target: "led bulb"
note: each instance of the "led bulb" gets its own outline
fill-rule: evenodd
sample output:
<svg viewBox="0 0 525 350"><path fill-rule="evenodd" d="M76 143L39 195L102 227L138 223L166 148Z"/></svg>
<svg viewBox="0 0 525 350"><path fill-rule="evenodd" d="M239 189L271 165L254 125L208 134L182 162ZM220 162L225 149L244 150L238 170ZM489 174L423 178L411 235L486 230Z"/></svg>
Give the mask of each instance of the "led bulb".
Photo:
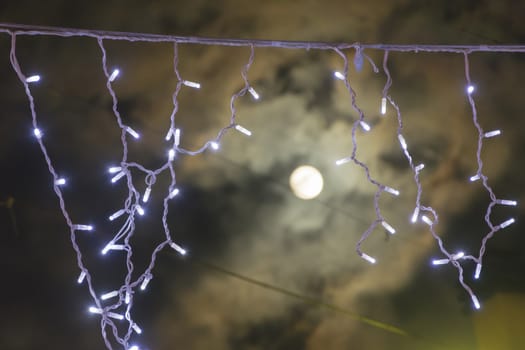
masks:
<svg viewBox="0 0 525 350"><path fill-rule="evenodd" d="M387 186L385 186L384 189L384 191L388 192L396 196L399 196L400 192L397 190Z"/></svg>
<svg viewBox="0 0 525 350"><path fill-rule="evenodd" d="M77 280L77 283L80 284L82 283L86 276L86 273L83 271L82 270Z"/></svg>
<svg viewBox="0 0 525 350"><path fill-rule="evenodd" d="M109 215L109 220L112 221L119 217L125 213L125 209L121 209L119 210L110 216Z"/></svg>
<svg viewBox="0 0 525 350"><path fill-rule="evenodd" d="M127 350L140 350L138 346L134 345L132 346ZM139 332L138 334L140 334Z"/></svg>
<svg viewBox="0 0 525 350"><path fill-rule="evenodd" d="M419 215L419 209L420 211L419 207L416 207L411 218L411 222L414 223L416 223Z"/></svg>
<svg viewBox="0 0 525 350"><path fill-rule="evenodd" d="M385 221L384 220L381 222L383 227L391 234L395 234L396 230L389 224Z"/></svg>
<svg viewBox="0 0 525 350"><path fill-rule="evenodd" d="M179 254L183 255L183 256L187 254L187 251L178 245L173 242L170 243L171 248L172 248L178 252Z"/></svg>
<svg viewBox="0 0 525 350"><path fill-rule="evenodd" d="M167 133L165 139L167 141L169 141L171 138L173 133L173 129L171 128L170 128Z"/></svg>
<svg viewBox="0 0 525 350"><path fill-rule="evenodd" d="M128 126L127 128L126 126L126 132L127 132L133 137L136 139L139 139L140 137L140 136L135 130Z"/></svg>
<svg viewBox="0 0 525 350"><path fill-rule="evenodd" d="M64 178L58 178L55 182L56 185L61 186L66 184L66 179Z"/></svg>
<svg viewBox="0 0 525 350"><path fill-rule="evenodd" d="M144 193L142 200L145 203L147 203L149 199L151 192L151 187L147 187Z"/></svg>
<svg viewBox="0 0 525 350"><path fill-rule="evenodd" d="M149 276L145 276L140 287L141 290L145 290L151 279L152 278L148 275Z"/></svg>
<svg viewBox="0 0 525 350"><path fill-rule="evenodd" d="M403 135L399 134L398 137L399 142L402 148L402 149L406 151L407 149L407 144L405 138L404 139Z"/></svg>
<svg viewBox="0 0 525 350"><path fill-rule="evenodd" d="M481 263L477 263L474 277L475 279L479 279L482 267L482 264Z"/></svg>
<svg viewBox="0 0 525 350"><path fill-rule="evenodd" d="M334 77L340 80L345 80L345 76L340 72L339 71L335 71L334 73Z"/></svg>
<svg viewBox="0 0 525 350"><path fill-rule="evenodd" d="M435 265L441 265L448 264L450 260L448 259L436 259L432 261L432 264Z"/></svg>
<svg viewBox="0 0 525 350"><path fill-rule="evenodd" d="M88 307L90 308L88 309L90 313L98 314L102 314L102 309L91 306L92 307Z"/></svg>
<svg viewBox="0 0 525 350"><path fill-rule="evenodd" d="M180 137L181 133L180 129L176 129L175 132L175 138L174 142L176 147L178 147L180 143Z"/></svg>
<svg viewBox="0 0 525 350"><path fill-rule="evenodd" d="M416 166L415 169L416 172L420 172L423 168L424 170L425 165L424 164L420 164Z"/></svg>
<svg viewBox="0 0 525 350"><path fill-rule="evenodd" d="M73 225L73 229L76 230L91 231L93 230L93 226L91 225L85 225L79 224L77 225Z"/></svg>
<svg viewBox="0 0 525 350"><path fill-rule="evenodd" d="M256 101L257 100L260 98L259 94L255 91L253 87L249 87L248 91Z"/></svg>
<svg viewBox="0 0 525 350"><path fill-rule="evenodd" d="M465 255L465 253L461 251L462 252L455 253L457 254L452 255L452 259L455 260L457 260L464 257Z"/></svg>
<svg viewBox="0 0 525 350"><path fill-rule="evenodd" d="M363 130L367 132L371 130L371 129L370 125L363 121L360 121L360 124Z"/></svg>
<svg viewBox="0 0 525 350"><path fill-rule="evenodd" d="M474 307L479 310L481 306L478 299L475 295L472 294L471 297Z"/></svg>
<svg viewBox="0 0 525 350"><path fill-rule="evenodd" d="M112 183L115 183L116 182L126 175L127 174L123 171L121 171L115 175L111 180Z"/></svg>
<svg viewBox="0 0 525 350"><path fill-rule="evenodd" d="M186 86L197 89L200 89L201 85L199 83L186 80L182 80L184 81L182 83Z"/></svg>
<svg viewBox="0 0 525 350"><path fill-rule="evenodd" d="M113 167L109 167L108 170L109 173L112 174L119 172L122 170L122 167L118 166L111 166Z"/></svg>
<svg viewBox="0 0 525 350"><path fill-rule="evenodd" d="M107 312L107 316L118 320L123 320L124 318L124 316L123 315L111 312Z"/></svg>
<svg viewBox="0 0 525 350"><path fill-rule="evenodd" d="M28 83L31 83L40 81L41 77L38 75L35 75L27 77L25 81Z"/></svg>
<svg viewBox="0 0 525 350"><path fill-rule="evenodd" d="M432 220L426 216L424 214L421 218L423 222L430 226L434 225L433 224Z"/></svg>
<svg viewBox="0 0 525 350"><path fill-rule="evenodd" d="M370 256L365 253L360 253L360 256L365 260L372 264L375 264L376 263L376 259Z"/></svg>
<svg viewBox="0 0 525 350"><path fill-rule="evenodd" d="M502 229L507 227L515 222L515 219L513 218L511 218L507 220L499 225L499 228Z"/></svg>
<svg viewBox="0 0 525 350"><path fill-rule="evenodd" d="M211 141L210 144L211 148L215 150L218 150L219 148L219 144L217 142L213 141Z"/></svg>
<svg viewBox="0 0 525 350"><path fill-rule="evenodd" d="M34 128L33 132L36 138L40 139L42 137L42 133L40 129L36 128Z"/></svg>
<svg viewBox="0 0 525 350"><path fill-rule="evenodd" d="M170 149L168 153L168 159L170 162L174 160L175 156L175 151L174 149Z"/></svg>
<svg viewBox="0 0 525 350"><path fill-rule="evenodd" d="M119 244L113 244L113 242L111 242L107 244L102 251L102 254L105 255L110 250L124 250L126 249L125 245Z"/></svg>
<svg viewBox="0 0 525 350"><path fill-rule="evenodd" d="M517 201L511 200L496 200L496 203L502 205L511 206L515 206L517 205Z"/></svg>
<svg viewBox="0 0 525 350"><path fill-rule="evenodd" d="M467 88L467 92L468 94L472 94L474 92L475 88L473 85L469 85Z"/></svg>
<svg viewBox="0 0 525 350"><path fill-rule="evenodd" d="M350 162L353 159L350 157L346 157L341 159L340 159L335 162L336 165L339 166L346 163Z"/></svg>
<svg viewBox="0 0 525 350"><path fill-rule="evenodd" d="M471 176L469 180L472 182L474 182L480 179L480 176L476 174L476 175Z"/></svg>
<svg viewBox="0 0 525 350"><path fill-rule="evenodd" d="M126 292L125 295L125 304L129 304L131 300L131 294L128 292Z"/></svg>
<svg viewBox="0 0 525 350"><path fill-rule="evenodd" d="M386 97L383 97L381 101L381 114L383 115L387 114L386 113L387 100Z"/></svg>
<svg viewBox="0 0 525 350"><path fill-rule="evenodd" d="M175 188L171 193L170 191L169 198L170 199L171 199L178 195L178 193L181 191L177 188Z"/></svg>
<svg viewBox="0 0 525 350"><path fill-rule="evenodd" d="M113 291L106 293L102 295L101 295L100 299L102 300L106 300L117 296L120 293L117 291Z"/></svg>
<svg viewBox="0 0 525 350"><path fill-rule="evenodd" d="M116 79L120 72L119 69L117 69L113 70L113 71L109 77L109 82L112 82Z"/></svg>
<svg viewBox="0 0 525 350"><path fill-rule="evenodd" d="M138 334L142 334L142 329L135 323L133 323L132 326L133 330Z"/></svg>
<svg viewBox="0 0 525 350"><path fill-rule="evenodd" d="M501 134L501 130L495 130L487 132L484 135L485 138L489 138L500 135Z"/></svg>
<svg viewBox="0 0 525 350"><path fill-rule="evenodd" d="M238 124L236 124L235 127L236 130L246 135L247 136L251 136L252 134L252 132L242 126Z"/></svg>
<svg viewBox="0 0 525 350"><path fill-rule="evenodd" d="M136 205L136 210L139 215L143 216L145 213L144 209L139 205Z"/></svg>

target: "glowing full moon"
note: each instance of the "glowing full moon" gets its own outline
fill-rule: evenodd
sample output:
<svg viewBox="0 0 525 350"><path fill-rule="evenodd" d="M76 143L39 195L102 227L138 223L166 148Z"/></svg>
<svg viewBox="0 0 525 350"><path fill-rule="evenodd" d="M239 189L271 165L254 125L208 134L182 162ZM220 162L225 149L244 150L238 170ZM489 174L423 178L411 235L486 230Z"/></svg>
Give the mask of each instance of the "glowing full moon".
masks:
<svg viewBox="0 0 525 350"><path fill-rule="evenodd" d="M319 195L323 188L323 178L320 172L316 168L307 165L303 165L295 169L292 173L289 180L290 186L295 195L299 198L307 200L315 198Z"/></svg>

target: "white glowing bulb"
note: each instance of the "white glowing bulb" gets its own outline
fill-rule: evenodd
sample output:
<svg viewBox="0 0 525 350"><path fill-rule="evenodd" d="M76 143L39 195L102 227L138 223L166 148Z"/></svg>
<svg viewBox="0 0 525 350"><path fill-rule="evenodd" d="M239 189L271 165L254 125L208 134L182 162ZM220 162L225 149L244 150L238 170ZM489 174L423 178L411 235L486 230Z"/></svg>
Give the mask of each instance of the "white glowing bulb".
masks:
<svg viewBox="0 0 525 350"><path fill-rule="evenodd" d="M109 77L109 82L112 82L116 79L120 72L119 69L117 69L113 70L113 71Z"/></svg>
<svg viewBox="0 0 525 350"><path fill-rule="evenodd" d="M108 168L108 172L112 174L116 173L122 170L122 167L118 166L113 166Z"/></svg>
<svg viewBox="0 0 525 350"><path fill-rule="evenodd" d="M478 299L475 295L471 295L471 298L474 305L475 309L480 309L481 306Z"/></svg>
<svg viewBox="0 0 525 350"><path fill-rule="evenodd" d="M419 207L416 207L411 218L411 222L414 223L416 223L419 215L419 209L420 211Z"/></svg>
<svg viewBox="0 0 525 350"><path fill-rule="evenodd" d="M142 200L144 203L148 202L151 192L151 187L147 187L144 193Z"/></svg>
<svg viewBox="0 0 525 350"><path fill-rule="evenodd" d="M397 190L387 186L385 186L384 189L385 191L390 193L396 196L399 196L400 192Z"/></svg>
<svg viewBox="0 0 525 350"><path fill-rule="evenodd" d="M383 115L387 114L386 113L387 100L386 97L383 97L381 101L381 114Z"/></svg>
<svg viewBox="0 0 525 350"><path fill-rule="evenodd" d="M127 128L126 126L126 132L127 132L133 137L136 139L139 139L140 137L140 136L135 130L128 126Z"/></svg>
<svg viewBox="0 0 525 350"><path fill-rule="evenodd" d="M83 271L82 270L77 280L77 283L80 284L82 283L86 276L86 273Z"/></svg>
<svg viewBox="0 0 525 350"><path fill-rule="evenodd" d="M422 168L423 170L425 166L424 164L420 164L415 167L415 171L418 172L422 170Z"/></svg>
<svg viewBox="0 0 525 350"><path fill-rule="evenodd" d="M506 227L507 227L515 222L515 219L513 218L511 218L507 220L499 225L499 228L502 229Z"/></svg>
<svg viewBox="0 0 525 350"><path fill-rule="evenodd" d="M167 133L165 139L167 141L169 141L171 138L173 133L173 129L171 128L170 128Z"/></svg>
<svg viewBox="0 0 525 350"><path fill-rule="evenodd" d="M34 75L27 77L25 81L28 83L31 83L40 81L41 77L38 75Z"/></svg>
<svg viewBox="0 0 525 350"><path fill-rule="evenodd" d="M467 88L467 92L468 94L472 94L474 92L475 88L473 85L469 85Z"/></svg>
<svg viewBox="0 0 525 350"><path fill-rule="evenodd" d="M353 159L350 157L347 157L340 159L335 162L335 164L338 166L349 162Z"/></svg>
<svg viewBox="0 0 525 350"><path fill-rule="evenodd" d="M432 264L435 265L441 265L448 264L450 260L448 259L436 259L432 261Z"/></svg>
<svg viewBox="0 0 525 350"><path fill-rule="evenodd" d="M175 151L174 149L170 149L168 153L168 157L169 161L173 161L175 157Z"/></svg>
<svg viewBox="0 0 525 350"><path fill-rule="evenodd" d="M88 231L92 231L94 226L90 225L76 224L78 225L73 225L73 229L78 230Z"/></svg>
<svg viewBox="0 0 525 350"><path fill-rule="evenodd" d="M489 138L500 135L501 134L501 130L495 130L487 132L484 135L485 138Z"/></svg>
<svg viewBox="0 0 525 350"><path fill-rule="evenodd" d="M35 127L33 131L35 136L35 137L39 139L42 137L42 133L40 129L36 128Z"/></svg>
<svg viewBox="0 0 525 350"><path fill-rule="evenodd" d="M131 300L131 294L128 292L126 292L125 295L125 304L129 304Z"/></svg>
<svg viewBox="0 0 525 350"><path fill-rule="evenodd" d="M182 255L186 255L187 253L187 251L186 250L175 243L173 242L171 242L170 245L170 247L177 251L178 253Z"/></svg>
<svg viewBox="0 0 525 350"><path fill-rule="evenodd" d="M171 193L170 191L169 197L168 195L169 199L175 198L173 197L177 196L180 191L178 188L175 188Z"/></svg>
<svg viewBox="0 0 525 350"><path fill-rule="evenodd" d="M375 264L376 263L376 259L370 256L365 253L361 253L360 256L365 260L372 264Z"/></svg>
<svg viewBox="0 0 525 350"><path fill-rule="evenodd" d="M113 244L111 241L110 243L106 245L106 247L102 250L102 254L105 255L110 250L124 250L126 249L124 245L120 244Z"/></svg>
<svg viewBox="0 0 525 350"><path fill-rule="evenodd" d="M236 124L235 127L236 130L246 135L247 136L251 136L252 134L253 133L249 130L238 124Z"/></svg>
<svg viewBox="0 0 525 350"><path fill-rule="evenodd" d="M124 316L123 315L111 312L107 312L107 316L118 320L123 320L124 318Z"/></svg>
<svg viewBox="0 0 525 350"><path fill-rule="evenodd" d="M102 300L106 300L117 296L120 293L117 291L113 291L106 293L102 295L101 295L100 299Z"/></svg>
<svg viewBox="0 0 525 350"><path fill-rule="evenodd" d="M138 334L142 334L142 329L135 323L133 323L132 326L133 330Z"/></svg>
<svg viewBox="0 0 525 350"><path fill-rule="evenodd" d="M312 199L318 196L321 192L323 188L324 183L323 178L320 172L314 167L307 165L303 165L295 169L290 176L289 181L290 186L294 194L299 198L306 200Z"/></svg>
<svg viewBox="0 0 525 350"><path fill-rule="evenodd" d="M363 121L360 121L360 124L363 130L367 132L371 130L371 129L370 125Z"/></svg>
<svg viewBox="0 0 525 350"><path fill-rule="evenodd" d="M139 215L143 216L145 213L144 209L139 205L136 205L136 210Z"/></svg>
<svg viewBox="0 0 525 350"><path fill-rule="evenodd" d="M249 87L248 92L249 90L249 92L255 100L258 100L260 98L259 94L255 91L253 87Z"/></svg>
<svg viewBox="0 0 525 350"><path fill-rule="evenodd" d="M104 255L108 254L106 253L110 250L110 246L114 243L111 242L109 243L105 246L101 252Z"/></svg>
<svg viewBox="0 0 525 350"><path fill-rule="evenodd" d="M426 216L424 214L421 218L423 222L430 226L434 225L433 224L432 220Z"/></svg>
<svg viewBox="0 0 525 350"><path fill-rule="evenodd" d="M515 206L517 205L517 201L513 200L505 200L501 199L503 200L496 200L496 203L502 205L511 206Z"/></svg>
<svg viewBox="0 0 525 350"><path fill-rule="evenodd" d="M457 254L452 255L452 259L455 260L457 260L464 257L465 255L465 253L461 251L462 252L455 253Z"/></svg>
<svg viewBox="0 0 525 350"><path fill-rule="evenodd" d="M190 81L186 80L182 80L184 81L182 83L186 86L197 89L200 89L201 86L200 83Z"/></svg>
<svg viewBox="0 0 525 350"><path fill-rule="evenodd" d="M59 186L67 184L66 183L66 179L64 178L60 178L56 180L55 183L55 184Z"/></svg>
<svg viewBox="0 0 525 350"><path fill-rule="evenodd" d="M217 142L213 141L211 141L210 144L211 148L215 150L218 150L219 148L219 144Z"/></svg>
<svg viewBox="0 0 525 350"><path fill-rule="evenodd" d="M469 180L472 182L476 181L480 179L480 176L476 174L476 175L471 176Z"/></svg>
<svg viewBox="0 0 525 350"><path fill-rule="evenodd" d="M141 290L145 290L151 279L151 277L149 276L145 276L144 280L143 280L141 285L140 288Z"/></svg>
<svg viewBox="0 0 525 350"><path fill-rule="evenodd" d="M385 221L383 220L381 223L384 228L391 234L395 234L396 230L389 224Z"/></svg>
<svg viewBox="0 0 525 350"><path fill-rule="evenodd" d="M138 346L134 345L132 346L127 350L140 350ZM140 334L139 332L138 334Z"/></svg>
<svg viewBox="0 0 525 350"><path fill-rule="evenodd" d="M334 77L340 80L345 80L345 76L340 72L339 71L335 71L334 73Z"/></svg>
<svg viewBox="0 0 525 350"><path fill-rule="evenodd" d="M177 128L175 131L175 137L174 135L175 139L174 142L176 147L178 147L180 143L180 137L181 133L180 129Z"/></svg>
<svg viewBox="0 0 525 350"><path fill-rule="evenodd" d="M407 150L407 144L405 138L404 139L403 135L399 134L398 137L399 142L403 150Z"/></svg>
<svg viewBox="0 0 525 350"><path fill-rule="evenodd" d="M121 209L119 210L110 216L109 215L109 220L112 221L119 217L125 213L125 209Z"/></svg>
<svg viewBox="0 0 525 350"><path fill-rule="evenodd" d="M122 171L118 173L111 179L112 184L116 182L126 175L127 174L123 171Z"/></svg>
<svg viewBox="0 0 525 350"><path fill-rule="evenodd" d="M102 314L102 309L91 306L92 307L88 307L90 308L88 309L90 313L98 314Z"/></svg>
<svg viewBox="0 0 525 350"><path fill-rule="evenodd" d="M479 279L482 267L482 264L481 263L477 263L474 277L475 279Z"/></svg>

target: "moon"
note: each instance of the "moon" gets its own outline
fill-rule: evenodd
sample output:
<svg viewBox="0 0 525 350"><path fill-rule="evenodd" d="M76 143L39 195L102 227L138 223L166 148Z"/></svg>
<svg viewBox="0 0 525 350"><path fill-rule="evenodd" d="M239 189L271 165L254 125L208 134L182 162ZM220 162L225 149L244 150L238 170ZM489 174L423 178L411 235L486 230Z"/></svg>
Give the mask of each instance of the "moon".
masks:
<svg viewBox="0 0 525 350"><path fill-rule="evenodd" d="M321 192L323 188L323 178L321 174L315 167L308 165L303 165L296 168L292 173L289 180L290 186L293 192L297 197L305 200L309 200L317 197Z"/></svg>

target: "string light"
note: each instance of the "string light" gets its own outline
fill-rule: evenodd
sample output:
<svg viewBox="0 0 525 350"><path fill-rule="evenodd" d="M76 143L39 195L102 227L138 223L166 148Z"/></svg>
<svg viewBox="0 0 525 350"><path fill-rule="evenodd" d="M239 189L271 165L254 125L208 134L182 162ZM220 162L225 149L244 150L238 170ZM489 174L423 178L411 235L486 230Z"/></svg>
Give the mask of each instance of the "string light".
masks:
<svg viewBox="0 0 525 350"><path fill-rule="evenodd" d="M474 278L479 279L482 268L482 261L487 242L496 232L515 223L515 218L510 218L498 225L493 224L490 217L492 208L495 204L512 207L517 206L517 200L497 199L482 168L481 153L483 139L495 137L501 134L501 130L483 131L478 121L473 94L475 88L470 79L468 54L476 51L525 52L525 46L442 46L420 45L371 45L286 42L253 40L249 41L156 36L152 37L128 34L75 30L71 31L42 27L37 30L28 26L13 29L8 25L0 25L0 31L11 36L11 65L25 89L30 108L34 135L37 139L55 183L54 190L60 202L64 202L60 186L65 185L66 179L58 177L42 139L43 133L37 126L38 122L33 98L29 84L40 81L40 75L24 76L16 55L16 38L20 35L50 35L85 36L96 39L102 55L102 71L106 78L106 88L112 100L112 112L121 131L137 139L141 138L139 133L123 123L118 107L118 98L111 84L121 74L117 68L110 73L107 66L107 53L103 43L105 39L162 42L167 41L173 43L174 50L173 65L177 83L173 96L173 108L170 118L170 124L165 138L167 142L174 136L174 147L169 151L167 162L157 169L149 169L128 161L128 146L126 137L121 138L123 156L120 165L108 168L112 184L127 176L128 199L122 208L109 216L110 223L125 214L126 219L113 238L102 250L102 255L111 252L128 250L130 254L126 254L127 275L121 287L116 290L98 296L94 291L91 276L74 238L77 231L93 231L92 225L73 224L64 206L60 207L71 231L73 248L77 254L78 266L81 272L77 279L79 284L85 281L95 304L99 306L101 300L109 300L119 295L120 291L125 291L125 316L111 311L119 307L121 302L105 309L93 306L89 308L90 313L101 315L103 328L102 335L108 348L113 349L107 335L112 333L117 343L127 346L131 328L137 335L143 332L131 318L131 295L140 282L140 290L145 290L151 278L156 256L167 245L184 257L186 250L173 241L167 222L168 208L167 200L175 197L180 192L176 186L174 165L175 151L191 156L200 154L210 147L217 151L223 135L232 128L250 137L252 132L237 123L236 100L248 93L257 101L260 97L249 82L247 74L254 60L254 47L304 48L309 49L332 50L344 59L344 70L334 72L334 77L344 83L350 97L353 110L359 115L352 126L352 149L350 155L336 161L337 166L351 162L363 169L368 181L377 188L373 202L376 218L364 232L356 245L358 255L371 264L376 264L376 259L361 251L361 245L375 229L379 223L392 235L396 230L383 218L379 205L379 197L383 191L398 196L399 191L382 184L372 177L368 166L357 157L357 145L356 130L359 126L364 132L372 130L356 100L356 94L348 79L348 59L342 50L355 49L354 64L357 71L361 71L366 57L375 72L379 71L374 63L364 52L366 48L384 50L383 68L387 77L381 100L380 114L385 116L388 103L395 109L398 122L397 137L402 150L412 170L417 189L416 204L410 220L415 224L419 218L425 223L446 258L433 260L434 265L450 264L458 270L459 282L469 294L475 309L480 309L481 305L477 297L463 279L463 261L474 260L476 264ZM445 249L443 242L435 230L438 219L437 212L433 208L421 205L422 188L418 173L423 169L424 164L414 165L402 132L402 122L400 109L388 94L392 81L387 65L388 51L454 52L464 54L467 97L472 108L472 119L478 132L477 169L476 174L470 177L471 181L482 180L482 184L491 199L485 217L490 230L483 239L478 256L467 256L462 252L451 254ZM250 48L250 58L241 71L244 87L232 95L230 101L230 122L218 131L217 137L196 151L180 148L180 129L175 127L175 116L178 110L178 94L182 86L201 89L200 83L182 79L178 69L178 59L177 42L201 42L208 44L245 46ZM144 271L132 275L131 250L129 239L135 232L135 214L144 215L145 211L138 203L142 199L143 204L148 202L156 176L165 171L169 172L171 179L166 196L163 200L164 206L162 221L166 238L152 252L150 263ZM141 198L134 184L135 174L128 171L131 166L146 177L146 189ZM123 335L109 318L129 321L128 333ZM127 350L139 350L138 345L132 345ZM107 332L108 326L113 331Z"/></svg>

